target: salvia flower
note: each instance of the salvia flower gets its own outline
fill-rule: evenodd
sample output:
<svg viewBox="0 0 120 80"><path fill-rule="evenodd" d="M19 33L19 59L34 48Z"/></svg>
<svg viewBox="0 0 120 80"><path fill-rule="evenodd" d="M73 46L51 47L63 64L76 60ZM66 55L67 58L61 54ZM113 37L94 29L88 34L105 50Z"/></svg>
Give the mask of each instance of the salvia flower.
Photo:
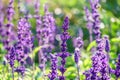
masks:
<svg viewBox="0 0 120 80"><path fill-rule="evenodd" d="M17 32L18 40L16 41L19 41L15 44L16 56L16 60L21 64L19 65L23 67L19 69L24 69L22 70L24 71L20 70L21 72L19 73L23 73L25 70L25 66L24 66L26 63L26 58L28 57L28 53L30 53L33 47L33 44L32 33L30 29L31 27L29 23L26 18L21 18L18 22L18 27L17 25L18 31Z"/></svg>
<svg viewBox="0 0 120 80"><path fill-rule="evenodd" d="M9 51L7 56L6 57L7 61L8 59L8 63L9 63L11 68L14 68L14 62L16 58L15 49L16 48L12 47L11 48Z"/></svg>
<svg viewBox="0 0 120 80"><path fill-rule="evenodd" d="M101 72L100 70L101 74L101 77L102 75L101 80L110 80L109 71L108 61L107 56L104 52L101 56Z"/></svg>
<svg viewBox="0 0 120 80"><path fill-rule="evenodd" d="M34 5L35 9L35 16L34 16L36 20L36 36L38 40L38 45L41 46L43 45L42 34L42 20L40 15L39 14L39 9L40 5L38 0L36 0L35 7ZM45 57L44 57L42 49L41 49L38 54L39 58L39 65L40 63L39 67L42 71L43 70L45 66Z"/></svg>
<svg viewBox="0 0 120 80"><path fill-rule="evenodd" d="M98 11L99 5L99 0L90 0L90 1L92 12L93 26L93 32L95 36L95 39L99 39L101 37L100 26L100 22L101 24L100 20L100 16Z"/></svg>
<svg viewBox="0 0 120 80"><path fill-rule="evenodd" d="M104 36L105 42L105 50L108 54L110 51L110 43L109 39L107 35Z"/></svg>
<svg viewBox="0 0 120 80"><path fill-rule="evenodd" d="M106 40L104 38L102 39L97 40L97 45L98 43L97 47L97 51L98 50L100 54L98 55L100 55L99 59L100 57L101 66L101 70L100 71L101 75L101 79L104 80L110 80L109 73L109 67L110 69L108 62L109 64L107 54L103 51L105 51L106 44Z"/></svg>
<svg viewBox="0 0 120 80"><path fill-rule="evenodd" d="M7 20L8 22L5 26L5 28L4 33L5 31L4 35L3 39L4 37L3 42L4 46L7 51L8 55L7 53L6 58L7 59L12 69L12 72L14 67L15 54L15 50L13 44L14 39L15 41L15 36L13 30L13 25L12 21L14 13L14 11L13 4L14 0L10 0L9 3L7 10Z"/></svg>
<svg viewBox="0 0 120 80"><path fill-rule="evenodd" d="M110 47L110 43L109 39L107 35L104 36L105 42L105 50L107 53L108 61L109 63L109 59L110 57L109 58Z"/></svg>
<svg viewBox="0 0 120 80"><path fill-rule="evenodd" d="M3 7L3 6L4 5L0 4L0 36L3 37L4 36L3 32L4 34L4 27L3 29L4 24L3 20L4 22L4 15L2 11ZM0 1L1 4L3 2ZM1 38L0 43L2 40Z"/></svg>
<svg viewBox="0 0 120 80"><path fill-rule="evenodd" d="M45 15L43 17L43 27L44 29L42 31L44 35L45 41L43 38L45 45L46 43L49 44L49 47L53 48L53 46L55 38L55 32L56 28L55 24L55 20L53 16L48 10L48 8L46 4L45 7Z"/></svg>
<svg viewBox="0 0 120 80"><path fill-rule="evenodd" d="M52 15L48 10L47 4L46 6L45 4L44 11L45 14L42 19L40 15L39 17L38 10L39 9L37 9L39 5L40 4L36 3L36 8L35 6L36 10L36 14L37 28L36 27L38 42L39 42L39 46L44 46L46 47L41 47L43 48L39 51L39 55L40 61L39 59L40 65L41 67L42 65L41 69L44 65L45 68L45 65L46 59L49 59L48 53L51 53L52 50L54 46L53 46L55 38L55 21Z"/></svg>
<svg viewBox="0 0 120 80"><path fill-rule="evenodd" d="M99 71L100 73L101 68L100 55L99 56L97 55L102 53L97 52L92 58L92 68L90 70L91 76L91 80L99 80L100 77L98 77Z"/></svg>
<svg viewBox="0 0 120 80"><path fill-rule="evenodd" d="M116 78L118 79L120 76L120 55L119 53L116 65L115 74Z"/></svg>
<svg viewBox="0 0 120 80"><path fill-rule="evenodd" d="M81 53L80 48L84 47L83 46L83 41L80 36L80 35L79 33L79 37L77 37L74 41L75 50L74 53L74 60L77 66L77 70L78 80L80 80L79 69L80 71L79 64L80 55Z"/></svg>
<svg viewBox="0 0 120 80"><path fill-rule="evenodd" d="M58 75L57 70L57 66L58 68L57 64L58 60L57 62L57 56L53 54L50 54L51 58L51 71L49 75L48 76L50 80L55 80L56 79Z"/></svg>
<svg viewBox="0 0 120 80"><path fill-rule="evenodd" d="M39 9L40 5L38 0L36 0L35 7L35 12L36 26L36 36L38 40L38 44L39 46L43 46L44 42L43 41L42 26L43 26L42 21L42 19L40 15L39 14ZM43 71L45 68L45 64L46 60L44 56L43 50L41 49L38 54L39 58L39 68Z"/></svg>
<svg viewBox="0 0 120 80"><path fill-rule="evenodd" d="M31 29L30 31L31 26L27 20L26 18L21 18L18 23L18 33L17 31L18 35L18 41L27 49L32 49L33 47L33 39Z"/></svg>
<svg viewBox="0 0 120 80"><path fill-rule="evenodd" d="M74 57L75 63L77 63L78 64L80 56L80 49L79 48L75 48Z"/></svg>
<svg viewBox="0 0 120 80"><path fill-rule="evenodd" d="M7 17L8 21L11 21L13 19L14 11L13 4L14 0L10 0L9 5L7 9Z"/></svg>
<svg viewBox="0 0 120 80"><path fill-rule="evenodd" d="M91 74L89 70L87 72L86 70L83 74L85 75L85 80L91 80Z"/></svg>
<svg viewBox="0 0 120 80"><path fill-rule="evenodd" d="M86 25L89 32L90 40L91 43L93 39L92 40L92 36L93 30L92 32L93 28L93 22L92 15L88 8L86 7L84 8L86 17L87 25Z"/></svg>
<svg viewBox="0 0 120 80"><path fill-rule="evenodd" d="M82 48L83 44L83 39L82 41L81 37L79 37L75 39L74 42L75 50L74 55L74 59L76 63L78 63L80 56L80 48Z"/></svg>
<svg viewBox="0 0 120 80"><path fill-rule="evenodd" d="M91 79L92 80L110 80L109 73L109 68L110 68L108 64L108 61L106 53L104 52L105 50L105 40L103 39L97 39L96 43L97 41L97 50L95 54L93 55L92 60L92 68L88 71L90 71ZM87 75L86 78L87 80ZM90 77L89 75L88 77Z"/></svg>
<svg viewBox="0 0 120 80"><path fill-rule="evenodd" d="M100 68L101 64L99 56L96 54L94 54L91 59L92 59L92 67L88 70L84 72L85 78L85 80L100 80L100 76L98 76L99 73L101 69L101 66ZM98 54L100 53L98 52L97 52Z"/></svg>
<svg viewBox="0 0 120 80"><path fill-rule="evenodd" d="M25 71L25 66L20 66L16 68L15 71L15 72L20 73L23 77L24 75L24 74L26 70Z"/></svg>
<svg viewBox="0 0 120 80"><path fill-rule="evenodd" d="M13 25L11 21L12 21L14 13L13 4L14 0L10 0L7 10L7 17L8 23L6 25L7 30L6 30L4 35L6 36L6 37L3 42L6 50L8 50L6 51L10 50L10 45L11 47L10 42L12 42L11 38L12 34Z"/></svg>
<svg viewBox="0 0 120 80"><path fill-rule="evenodd" d="M70 55L67 51L67 46L66 42L70 37L70 36L67 31L69 28L69 21L68 17L65 17L64 22L62 28L63 28L63 32L61 36L62 43L61 44L61 53L57 55L59 55L62 59L61 62L61 67L60 65L59 69L61 73L61 76L59 76L59 80L65 80L64 74L66 70L65 66L66 62L66 58Z"/></svg>

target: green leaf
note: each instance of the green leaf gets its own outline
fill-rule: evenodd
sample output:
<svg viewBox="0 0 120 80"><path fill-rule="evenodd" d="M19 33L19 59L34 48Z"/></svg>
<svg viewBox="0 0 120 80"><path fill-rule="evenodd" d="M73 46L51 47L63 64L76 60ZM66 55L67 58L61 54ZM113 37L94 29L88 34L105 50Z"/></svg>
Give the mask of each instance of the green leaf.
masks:
<svg viewBox="0 0 120 80"><path fill-rule="evenodd" d="M30 57L35 57L36 53L41 49L41 46L39 46L35 48L30 55Z"/></svg>
<svg viewBox="0 0 120 80"><path fill-rule="evenodd" d="M96 45L96 41L94 41L90 43L87 48L87 51L90 51L92 47L95 47Z"/></svg>
<svg viewBox="0 0 120 80"><path fill-rule="evenodd" d="M120 42L120 37L116 38L112 38L111 41L112 42Z"/></svg>

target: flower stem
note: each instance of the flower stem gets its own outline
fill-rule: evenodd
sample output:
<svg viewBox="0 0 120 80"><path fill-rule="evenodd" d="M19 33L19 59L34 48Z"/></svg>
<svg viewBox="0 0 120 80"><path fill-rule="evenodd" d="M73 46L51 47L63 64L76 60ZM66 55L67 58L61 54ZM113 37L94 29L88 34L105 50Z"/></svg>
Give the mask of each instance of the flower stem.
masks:
<svg viewBox="0 0 120 80"><path fill-rule="evenodd" d="M76 80L80 80L80 73L79 75L80 69L78 63L77 64L77 72L78 78L77 76L78 79Z"/></svg>
<svg viewBox="0 0 120 80"><path fill-rule="evenodd" d="M14 66L12 69L12 76L13 80L14 80Z"/></svg>

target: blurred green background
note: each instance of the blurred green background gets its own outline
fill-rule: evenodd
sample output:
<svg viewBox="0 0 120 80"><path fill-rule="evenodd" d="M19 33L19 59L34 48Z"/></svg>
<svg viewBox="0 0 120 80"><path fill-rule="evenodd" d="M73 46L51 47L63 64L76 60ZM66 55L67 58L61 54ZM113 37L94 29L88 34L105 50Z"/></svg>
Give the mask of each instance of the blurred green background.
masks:
<svg viewBox="0 0 120 80"><path fill-rule="evenodd" d="M95 42L91 43L89 41L89 33L87 28L86 27L85 15L84 8L85 6L90 7L89 0L40 0L40 14L43 15L44 13L43 5L46 3L48 3L49 7L49 11L52 12L56 20L56 24L59 30L60 29L61 31L61 26L63 22L64 17L67 15L70 19L70 28L69 32L72 37L73 38L77 36L78 34L78 29L82 29L83 31L84 48L83 48L81 52L80 71L81 71L80 74L81 80L84 80L84 77L82 73L86 70L88 70L91 65L91 57L92 53L90 52L90 48L96 45L93 43ZM120 52L120 0L99 0L101 1L100 4L101 5L99 9L100 16L101 22L101 30L102 36L105 35L109 35L110 42L111 46L110 55L110 66L113 68L115 68L115 64L117 56ZM71 57L67 58L67 66L66 64L67 70L65 74L67 78L67 80L75 80L76 76L76 72L77 72L75 63L74 62L74 55L73 57L74 48L72 44L71 46L72 40L69 40L68 43L68 50L72 55ZM34 13L34 5L35 1L33 0L21 0L21 9L24 9L26 6L28 11L29 9L29 14L33 15ZM4 67L4 72L5 74L8 68L7 65L5 68L2 64L3 60L4 60L4 56L6 52L4 51L2 43L0 43L0 76L1 80L4 75L3 73L3 69ZM35 74L36 80L42 80L41 76L41 72L38 67L37 58L36 56L36 67ZM17 4L17 0L15 0L15 7L16 13L13 22L15 25L16 26L18 19ZM32 30L35 35L35 29L36 25L35 19L30 19L30 22L32 26ZM5 77L7 78L4 80L11 80L10 78L11 76L9 72ZM3 0L4 7L6 8L8 3L8 0ZM24 80L30 80L30 70L28 70L28 77ZM49 72L49 68L45 70L47 73ZM110 79L113 80L114 80L114 76ZM35 42L36 47L37 46L37 42ZM37 52L33 53L37 55ZM59 52L59 49L58 50ZM49 64L48 65L49 67Z"/></svg>

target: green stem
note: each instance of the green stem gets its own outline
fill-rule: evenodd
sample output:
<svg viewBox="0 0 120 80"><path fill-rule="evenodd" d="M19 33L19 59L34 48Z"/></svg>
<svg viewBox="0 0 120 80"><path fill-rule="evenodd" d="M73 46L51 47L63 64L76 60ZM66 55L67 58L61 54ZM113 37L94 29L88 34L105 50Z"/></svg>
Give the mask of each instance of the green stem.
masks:
<svg viewBox="0 0 120 80"><path fill-rule="evenodd" d="M80 69L78 63L77 64L77 70L78 80L80 80L80 73L79 75Z"/></svg>
<svg viewBox="0 0 120 80"><path fill-rule="evenodd" d="M14 80L14 66L12 69L12 76L13 80Z"/></svg>

